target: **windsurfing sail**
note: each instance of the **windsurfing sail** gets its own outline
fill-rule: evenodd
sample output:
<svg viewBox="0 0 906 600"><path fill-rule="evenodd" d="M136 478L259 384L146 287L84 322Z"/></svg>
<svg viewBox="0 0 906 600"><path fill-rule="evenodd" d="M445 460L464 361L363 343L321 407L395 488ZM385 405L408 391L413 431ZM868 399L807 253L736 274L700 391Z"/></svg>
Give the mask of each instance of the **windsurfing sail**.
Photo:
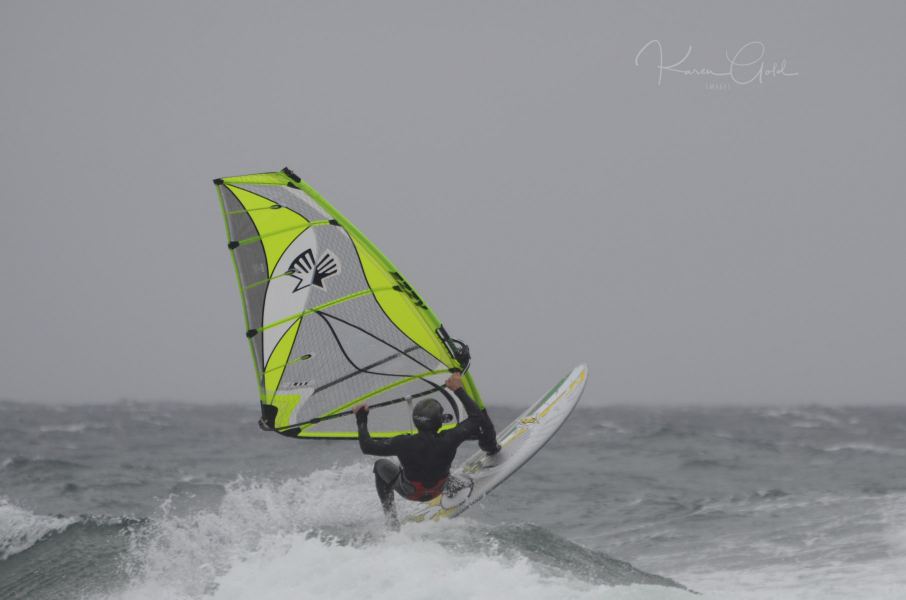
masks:
<svg viewBox="0 0 906 600"><path fill-rule="evenodd" d="M454 418L447 429L466 417L465 409L442 384L452 371L467 369L468 353L464 345L450 338L434 313L393 264L354 225L288 168L283 171L214 179L226 226L228 242L242 298L248 341L253 359L264 426L284 435L301 438L357 438L357 427L349 409L364 401L370 405L369 428L375 438L416 432L410 414L415 399L430 395L441 401ZM484 405L468 372L463 379L468 392L480 406Z"/></svg>

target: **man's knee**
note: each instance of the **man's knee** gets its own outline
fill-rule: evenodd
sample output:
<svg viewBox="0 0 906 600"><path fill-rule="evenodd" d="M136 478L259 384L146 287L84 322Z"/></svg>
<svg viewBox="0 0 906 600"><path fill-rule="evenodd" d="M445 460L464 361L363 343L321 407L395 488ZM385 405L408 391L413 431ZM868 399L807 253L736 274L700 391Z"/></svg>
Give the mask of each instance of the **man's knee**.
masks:
<svg viewBox="0 0 906 600"><path fill-rule="evenodd" d="M397 464L390 460L382 458L375 462L373 470L374 474L386 484L389 485L393 483L395 479L399 476L400 468Z"/></svg>

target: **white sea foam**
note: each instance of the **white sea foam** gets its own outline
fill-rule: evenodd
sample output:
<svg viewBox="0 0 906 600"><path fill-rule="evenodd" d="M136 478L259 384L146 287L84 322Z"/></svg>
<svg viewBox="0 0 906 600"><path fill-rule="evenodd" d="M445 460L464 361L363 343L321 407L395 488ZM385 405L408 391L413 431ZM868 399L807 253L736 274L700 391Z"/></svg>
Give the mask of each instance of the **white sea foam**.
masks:
<svg viewBox="0 0 906 600"><path fill-rule="evenodd" d="M848 509L834 512L835 516L813 519L809 527L812 537L798 544L785 537L775 537L767 527L758 540L715 540L714 556L741 555L748 564L741 564L734 568L708 569L705 555L685 572L673 573L678 580L703 593L704 599L761 600L851 600L855 598L877 600L903 600L906 587L906 500L906 494L894 494L884 497L867 496L860 498L837 496L815 498L812 507L840 504ZM741 554L739 545L745 542L748 546ZM764 560L755 560L760 553Z"/></svg>
<svg viewBox="0 0 906 600"><path fill-rule="evenodd" d="M81 433L85 431L89 428L89 424L85 423L70 423L68 424L55 424L43 425L38 428L41 433Z"/></svg>
<svg viewBox="0 0 906 600"><path fill-rule="evenodd" d="M505 598L515 595L527 599L567 598L584 599L653 599L690 598L688 593L673 589L651 586L610 587L590 584L573 579L543 575L526 559L507 559L500 555L453 551L432 540L411 536L405 531L387 538L376 548L328 545L319 540L296 537L288 547L276 556L260 555L256 560L242 562L220 579L215 598L238 599L249 597L262 581L278 582L254 596L259 600L277 600L301 591L310 592L311 597L412 599L442 595L453 598Z"/></svg>
<svg viewBox="0 0 906 600"><path fill-rule="evenodd" d="M799 420L788 422L791 427L802 429L815 429L820 428L824 426L824 424L820 422L812 421Z"/></svg>
<svg viewBox="0 0 906 600"><path fill-rule="evenodd" d="M764 417L787 420L791 426L799 428L814 428L828 425L835 426L839 426L842 424L840 419L827 413L826 410L815 407L810 408L782 409L764 409L759 412ZM790 418L797 419L791 421Z"/></svg>
<svg viewBox="0 0 906 600"><path fill-rule="evenodd" d="M888 495L884 500L884 507L882 511L882 519L886 526L885 531L886 538L891 547L890 556L906 557L906 493ZM901 569L906 571L906 558L903 559Z"/></svg>
<svg viewBox="0 0 906 600"><path fill-rule="evenodd" d="M771 567L755 567L747 570L688 573L679 575L702 595L703 600L852 600L856 599L885 600L903 600L906 583L902 574L902 564L888 563L875 563L868 567L860 564L835 563L810 569L804 569L793 560L791 566Z"/></svg>
<svg viewBox="0 0 906 600"><path fill-rule="evenodd" d="M850 451L867 452L876 454L898 456L906 456L906 449L899 448L895 448L868 443L850 443L846 444L839 444L826 447L825 451L831 452Z"/></svg>
<svg viewBox="0 0 906 600"><path fill-rule="evenodd" d="M528 559L471 536L465 519L449 523L405 525L399 533L385 533L369 466L361 464L315 473L303 479L280 483L239 481L229 486L220 507L183 516L173 515L166 504L154 525L138 539L132 550L132 580L127 589L109 597L127 600L208 598L269 600L288 597L345 599L390 598L397 600L418 599L441 594L457 598L502 598L519 591L519 598L598 598L622 600L665 600L691 597L685 591L657 586L601 586L536 566Z"/></svg>
<svg viewBox="0 0 906 600"><path fill-rule="evenodd" d="M5 498L0 498L0 560L5 560L10 557L26 550L51 533L62 531L77 519L42 515L38 515L10 503Z"/></svg>
<svg viewBox="0 0 906 600"><path fill-rule="evenodd" d="M621 434L626 434L631 433L627 430L616 423L606 420L602 420L597 423L597 427L611 431Z"/></svg>

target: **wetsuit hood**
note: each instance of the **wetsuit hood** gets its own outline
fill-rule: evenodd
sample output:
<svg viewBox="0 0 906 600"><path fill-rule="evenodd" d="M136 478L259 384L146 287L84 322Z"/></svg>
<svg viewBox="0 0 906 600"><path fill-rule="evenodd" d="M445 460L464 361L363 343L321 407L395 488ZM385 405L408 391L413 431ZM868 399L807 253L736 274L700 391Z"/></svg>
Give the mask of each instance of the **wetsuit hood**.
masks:
<svg viewBox="0 0 906 600"><path fill-rule="evenodd" d="M436 400L432 398L428 398L417 403L413 410L412 417L415 425L419 432L428 433L436 433L438 429L442 426L444 414L441 404Z"/></svg>

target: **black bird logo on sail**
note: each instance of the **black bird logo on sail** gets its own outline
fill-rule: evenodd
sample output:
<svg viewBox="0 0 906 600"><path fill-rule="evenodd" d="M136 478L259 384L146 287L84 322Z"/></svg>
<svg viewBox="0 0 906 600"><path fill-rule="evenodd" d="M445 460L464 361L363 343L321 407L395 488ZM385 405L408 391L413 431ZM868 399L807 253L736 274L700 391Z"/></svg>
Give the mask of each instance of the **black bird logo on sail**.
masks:
<svg viewBox="0 0 906 600"><path fill-rule="evenodd" d="M315 286L321 289L325 289L324 280L339 273L339 263L335 256L328 250L316 261L312 249L307 249L297 256L293 261L288 272L292 277L296 278L299 282L293 291L294 293L310 286Z"/></svg>

